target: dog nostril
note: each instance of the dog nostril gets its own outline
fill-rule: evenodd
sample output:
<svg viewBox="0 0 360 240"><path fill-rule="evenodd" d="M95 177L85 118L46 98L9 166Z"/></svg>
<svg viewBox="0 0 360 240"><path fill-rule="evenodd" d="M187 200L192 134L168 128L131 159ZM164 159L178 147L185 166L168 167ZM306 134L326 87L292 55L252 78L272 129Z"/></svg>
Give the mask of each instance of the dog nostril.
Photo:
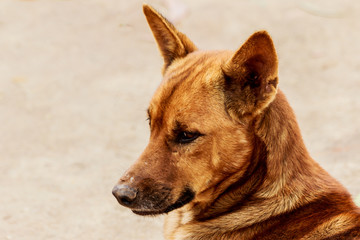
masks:
<svg viewBox="0 0 360 240"><path fill-rule="evenodd" d="M137 194L137 190L130 187L126 185L117 185L113 188L112 192L115 197L118 201L119 203L125 206L129 206L133 203L136 198Z"/></svg>
<svg viewBox="0 0 360 240"><path fill-rule="evenodd" d="M125 205L130 205L132 201L130 201L132 200L127 197L122 197L119 199L120 201L121 202Z"/></svg>

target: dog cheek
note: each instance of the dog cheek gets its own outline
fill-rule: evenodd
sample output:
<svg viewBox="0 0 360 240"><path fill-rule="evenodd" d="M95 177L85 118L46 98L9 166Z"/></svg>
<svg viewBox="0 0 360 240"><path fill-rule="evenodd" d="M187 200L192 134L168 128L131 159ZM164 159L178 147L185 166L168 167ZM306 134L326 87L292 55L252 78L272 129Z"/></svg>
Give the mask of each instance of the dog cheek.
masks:
<svg viewBox="0 0 360 240"><path fill-rule="evenodd" d="M169 183L170 181L173 187L173 194L177 196L180 195L183 190L187 187L193 189L192 179L194 178L192 171L194 167L193 160L185 153L181 151L175 151L177 152L172 152L171 157L167 160L169 161L169 165L172 169L173 175L172 173L171 179L167 179Z"/></svg>
<svg viewBox="0 0 360 240"><path fill-rule="evenodd" d="M212 172L211 167L210 167L208 162L204 161L205 160L201 157L203 156L195 155L197 156L189 156L186 160L181 162L180 167L178 171L182 172L182 177L178 180L181 181L183 186L185 186L189 187L195 191L196 192L197 192L201 191L204 186L210 181L213 175Z"/></svg>
<svg viewBox="0 0 360 240"><path fill-rule="evenodd" d="M236 137L229 139L223 136L224 141L222 141L219 147L220 149L219 153L217 157L220 159L221 163L219 167L218 166L219 171L225 174L233 173L238 171L243 168L248 164L248 160L252 152L252 145L247 139L244 133L240 132L232 131Z"/></svg>

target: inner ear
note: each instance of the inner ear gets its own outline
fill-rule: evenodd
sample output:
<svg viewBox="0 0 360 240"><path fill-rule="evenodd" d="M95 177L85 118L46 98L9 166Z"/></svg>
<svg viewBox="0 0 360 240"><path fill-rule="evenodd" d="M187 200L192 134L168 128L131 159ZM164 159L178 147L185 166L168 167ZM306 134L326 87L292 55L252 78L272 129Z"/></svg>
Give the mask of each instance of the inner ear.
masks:
<svg viewBox="0 0 360 240"><path fill-rule="evenodd" d="M261 55L258 54L248 59L243 63L244 73L244 78L249 85L253 87L259 87L261 84L262 79L267 75L264 71L265 68L267 63L265 58Z"/></svg>
<svg viewBox="0 0 360 240"><path fill-rule="evenodd" d="M226 105L229 110L238 116L258 114L261 111L273 100L276 93L278 81L277 74L277 70L278 64L277 57L273 43L269 35L264 31L262 32L257 32L250 37L223 67L223 71L225 78L225 83Z"/></svg>
<svg viewBox="0 0 360 240"><path fill-rule="evenodd" d="M264 78L271 78L277 76L277 69L278 65L276 52L272 41L270 37L267 32L263 31L254 34L237 50L233 56L226 64L223 69L225 74L233 78L237 78L243 76L244 74L248 74Z"/></svg>

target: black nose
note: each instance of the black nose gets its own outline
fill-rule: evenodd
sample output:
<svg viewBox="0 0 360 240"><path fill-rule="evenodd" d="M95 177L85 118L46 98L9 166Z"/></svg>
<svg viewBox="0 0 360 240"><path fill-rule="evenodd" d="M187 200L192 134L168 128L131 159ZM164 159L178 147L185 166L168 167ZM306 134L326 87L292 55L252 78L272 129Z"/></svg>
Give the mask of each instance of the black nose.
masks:
<svg viewBox="0 0 360 240"><path fill-rule="evenodd" d="M127 207L130 207L136 198L137 194L137 190L126 185L117 185L113 188L112 192L115 197L121 205L123 205Z"/></svg>

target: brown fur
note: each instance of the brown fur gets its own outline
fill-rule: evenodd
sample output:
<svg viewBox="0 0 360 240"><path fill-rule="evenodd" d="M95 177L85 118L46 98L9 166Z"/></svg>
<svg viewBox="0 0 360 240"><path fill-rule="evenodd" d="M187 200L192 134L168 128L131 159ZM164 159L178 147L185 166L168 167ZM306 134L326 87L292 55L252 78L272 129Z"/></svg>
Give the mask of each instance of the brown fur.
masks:
<svg viewBox="0 0 360 240"><path fill-rule="evenodd" d="M164 233L166 239L262 239L360 239L360 210L354 205L348 192L313 160L305 148L295 116L284 95L278 88L277 58L274 46L270 37L266 32L256 32L235 53L230 51L199 51L191 41L151 7L144 5L144 11L164 59L163 80L152 99L148 110L151 133L149 144L136 162L119 181L118 186L131 190L137 196L130 203L122 200L118 193L114 193L121 203L141 215L151 215L168 213L165 224Z"/></svg>

